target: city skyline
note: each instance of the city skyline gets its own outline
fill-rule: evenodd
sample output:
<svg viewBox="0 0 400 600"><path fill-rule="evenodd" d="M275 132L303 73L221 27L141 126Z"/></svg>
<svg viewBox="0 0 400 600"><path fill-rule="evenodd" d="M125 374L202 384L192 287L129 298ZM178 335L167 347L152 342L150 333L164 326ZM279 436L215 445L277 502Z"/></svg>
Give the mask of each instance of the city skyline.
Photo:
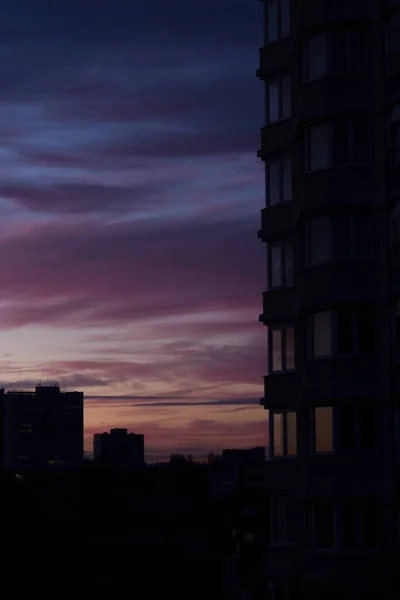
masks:
<svg viewBox="0 0 400 600"><path fill-rule="evenodd" d="M146 435L146 459L166 458L174 450L199 456L228 447L267 446L267 415L259 405L266 368L265 332L257 320L265 276L263 249L256 236L264 200L263 164L255 157L262 117L262 97L255 74L261 40L262 6L238 0L205 1L195 6L179 0L172 7L158 1L146 7L123 2L98 2L93 12L85 2L60 1L50 6L44 1L15 0L4 8L1 25L2 59L0 202L4 228L0 242L2 294L0 317L2 348L0 384L7 388L33 388L38 381L58 381L64 390L80 389L85 392L85 450L91 450L92 433L121 426Z"/></svg>

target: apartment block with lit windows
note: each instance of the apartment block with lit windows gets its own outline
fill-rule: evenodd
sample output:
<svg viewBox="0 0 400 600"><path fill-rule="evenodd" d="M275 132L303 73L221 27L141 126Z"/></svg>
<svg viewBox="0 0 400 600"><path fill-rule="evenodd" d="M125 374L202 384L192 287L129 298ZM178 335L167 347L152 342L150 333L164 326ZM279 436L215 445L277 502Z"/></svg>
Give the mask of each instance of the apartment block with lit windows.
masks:
<svg viewBox="0 0 400 600"><path fill-rule="evenodd" d="M266 482L270 497L270 524L265 560L268 587L272 600L399 597L397 580L398 463L400 439L400 0L263 0L265 45L260 49L260 67L257 73L265 88L265 125L261 131L261 148L258 153L266 168L266 205L262 212L259 236L265 243L267 274L260 320L266 327L268 349L263 404L269 415L270 451Z"/></svg>

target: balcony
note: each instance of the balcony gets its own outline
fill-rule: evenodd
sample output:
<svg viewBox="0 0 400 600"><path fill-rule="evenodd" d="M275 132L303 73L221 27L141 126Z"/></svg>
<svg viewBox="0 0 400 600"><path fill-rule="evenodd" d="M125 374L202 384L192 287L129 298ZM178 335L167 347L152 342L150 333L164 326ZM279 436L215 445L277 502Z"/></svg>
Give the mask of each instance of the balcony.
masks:
<svg viewBox="0 0 400 600"><path fill-rule="evenodd" d="M328 264L309 267L303 271L302 278L300 305L302 309L315 309L313 308L337 303L358 302L364 303L372 301L376 298L377 294L375 283L370 277L371 271L371 262L368 260L361 260L332 264Z"/></svg>
<svg viewBox="0 0 400 600"><path fill-rule="evenodd" d="M288 37L262 47L259 49L260 59L260 67L257 71L257 75L260 79L264 79L274 73L280 71L290 69L290 65L291 55L293 51L293 41Z"/></svg>
<svg viewBox="0 0 400 600"><path fill-rule="evenodd" d="M376 112L380 109L376 102L377 94L370 72L366 71L350 73L348 75L328 76L313 82L302 85L300 89L298 118L300 122L307 121L321 117L325 115L345 113L371 113Z"/></svg>
<svg viewBox="0 0 400 600"><path fill-rule="evenodd" d="M258 157L264 160L268 158L271 155L275 155L281 151L291 146L294 139L295 128L292 119L288 119L261 128L261 149L257 152Z"/></svg>
<svg viewBox="0 0 400 600"><path fill-rule="evenodd" d="M295 406L300 402L301 394L301 383L299 374L295 372L283 373L273 374L264 377L264 397L260 402L266 410L271 409L277 410L291 406Z"/></svg>
<svg viewBox="0 0 400 600"><path fill-rule="evenodd" d="M261 210L261 229L258 236L264 241L267 241L276 236L292 231L296 228L297 215L298 211L297 204L289 202L269 206L266 208Z"/></svg>
<svg viewBox="0 0 400 600"><path fill-rule="evenodd" d="M293 286L290 287L275 289L263 293L263 313L260 317L260 321L265 325L271 324L288 318L292 319L296 319L299 309L299 305L298 290Z"/></svg>

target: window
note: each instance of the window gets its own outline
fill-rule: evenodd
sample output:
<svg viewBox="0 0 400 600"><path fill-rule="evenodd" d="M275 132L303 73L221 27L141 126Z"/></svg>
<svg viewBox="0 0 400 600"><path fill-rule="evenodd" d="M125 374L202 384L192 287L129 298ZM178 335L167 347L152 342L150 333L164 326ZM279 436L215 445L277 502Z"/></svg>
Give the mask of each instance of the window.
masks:
<svg viewBox="0 0 400 600"><path fill-rule="evenodd" d="M333 447L333 408L328 406L324 407L316 407L314 410L314 453L332 453L334 448Z"/></svg>
<svg viewBox="0 0 400 600"><path fill-rule="evenodd" d="M297 456L297 417L295 411L279 412L271 411L270 414L271 424L270 431L271 445L270 449L272 457L282 457Z"/></svg>
<svg viewBox="0 0 400 600"><path fill-rule="evenodd" d="M269 329L269 355L270 371L275 372L280 372L291 371L295 369L294 326L283 326L281 327L274 327Z"/></svg>
<svg viewBox="0 0 400 600"><path fill-rule="evenodd" d="M391 211L390 216L390 226L391 246L400 246L400 202L398 198L396 200L395 208Z"/></svg>
<svg viewBox="0 0 400 600"><path fill-rule="evenodd" d="M337 353L340 355L350 355L354 354L367 355L374 353L375 339L374 317L372 308L365 307L356 309L346 308L340 308L337 312Z"/></svg>
<svg viewBox="0 0 400 600"><path fill-rule="evenodd" d="M377 511L376 504L372 502L354 503L356 502L347 502L340 505L340 544L342 549L347 550L353 550L373 548L376 546L377 538Z"/></svg>
<svg viewBox="0 0 400 600"><path fill-rule="evenodd" d="M396 362L400 362L400 300L397 300L394 310L394 322L393 326L394 332L393 330L394 344L394 357Z"/></svg>
<svg viewBox="0 0 400 600"><path fill-rule="evenodd" d="M270 205L274 205L293 200L292 199L292 162L291 158L284 158L266 164L267 204Z"/></svg>
<svg viewBox="0 0 400 600"><path fill-rule="evenodd" d="M361 307L356 309L344 307L334 311L325 311L312 315L310 319L310 346L311 356L315 358L334 355L370 355L374 353L375 349L375 332L374 313L372 308L368 307Z"/></svg>
<svg viewBox="0 0 400 600"><path fill-rule="evenodd" d="M319 123L311 126L307 129L306 136L306 171L312 172L333 167L345 166L351 164L365 164L369 162L370 148L370 131L368 118L363 117L353 118L355 119L339 118L329 122Z"/></svg>
<svg viewBox="0 0 400 600"><path fill-rule="evenodd" d="M363 28L355 28L357 29L339 30L335 31L332 36L332 72L335 74L345 73L367 69L368 65L368 43L367 30Z"/></svg>
<svg viewBox="0 0 400 600"><path fill-rule="evenodd" d="M309 266L330 262L332 257L331 248L331 224L329 215L324 215L310 220L307 225L306 254L306 261Z"/></svg>
<svg viewBox="0 0 400 600"><path fill-rule="evenodd" d="M288 502L287 498L281 497L276 497L271 499L270 510L270 536L271 544L284 544L288 542Z"/></svg>
<svg viewBox="0 0 400 600"><path fill-rule="evenodd" d="M353 406L345 405L338 408L337 432L338 448L341 452L364 451L374 451L376 438L375 431L375 412L373 406Z"/></svg>
<svg viewBox="0 0 400 600"><path fill-rule="evenodd" d="M331 550L336 547L335 524L335 506L331 503L316 503L313 508L313 522L314 544L315 549L322 550Z"/></svg>
<svg viewBox="0 0 400 600"><path fill-rule="evenodd" d="M386 34L386 55L390 57L400 54L400 15L399 11L394 11L390 16L389 23L387 27Z"/></svg>
<svg viewBox="0 0 400 600"><path fill-rule="evenodd" d="M267 123L271 124L290 118L291 114L291 81L290 76L285 76L278 79L276 79L267 83Z"/></svg>
<svg viewBox="0 0 400 600"><path fill-rule="evenodd" d="M312 351L314 357L326 357L332 355L332 315L331 311L321 311L313 315L312 330Z"/></svg>
<svg viewBox="0 0 400 600"><path fill-rule="evenodd" d="M390 130L389 149L391 157L391 162L393 166L400 164L400 105L397 105L392 108L390 115Z"/></svg>
<svg viewBox="0 0 400 600"><path fill-rule="evenodd" d="M304 46L304 79L307 83L333 74L347 73L366 69L368 65L368 45L367 32L365 29L357 28L358 29L340 30L329 32L322 32L312 36L307 39Z"/></svg>
<svg viewBox="0 0 400 600"><path fill-rule="evenodd" d="M268 284L270 289L272 289L289 286L293 285L293 245L291 239L281 240L282 241L272 243L268 246L269 254L269 273Z"/></svg>
<svg viewBox="0 0 400 600"><path fill-rule="evenodd" d="M304 58L305 68L305 80L310 82L324 77L328 74L328 37L326 33L321 33L308 38L305 44L305 54Z"/></svg>
<svg viewBox="0 0 400 600"><path fill-rule="evenodd" d="M271 43L285 37L288 37L290 33L290 0L271 0L267 2L267 42Z"/></svg>
<svg viewBox="0 0 400 600"><path fill-rule="evenodd" d="M307 140L307 171L315 171L328 168L330 163L330 129L328 123L321 123L309 127L306 138Z"/></svg>

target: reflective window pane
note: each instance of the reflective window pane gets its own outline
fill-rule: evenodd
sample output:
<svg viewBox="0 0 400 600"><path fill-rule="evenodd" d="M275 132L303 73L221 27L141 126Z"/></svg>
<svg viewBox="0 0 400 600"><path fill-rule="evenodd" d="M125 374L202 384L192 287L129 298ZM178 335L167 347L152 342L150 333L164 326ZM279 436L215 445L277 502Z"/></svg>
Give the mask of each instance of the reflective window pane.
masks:
<svg viewBox="0 0 400 600"><path fill-rule="evenodd" d="M297 420L295 412L288 412L286 416L287 422L286 428L287 430L287 456L293 456L297 455Z"/></svg>
<svg viewBox="0 0 400 600"><path fill-rule="evenodd" d="M285 331L285 366L286 370L295 370L295 350L294 331L294 327L287 327Z"/></svg>
<svg viewBox="0 0 400 600"><path fill-rule="evenodd" d="M292 160L289 158L282 161L283 177L283 201L290 201L292 198Z"/></svg>
<svg viewBox="0 0 400 600"><path fill-rule="evenodd" d="M313 314L313 355L316 357L321 357L330 356L332 353L332 315L329 310Z"/></svg>
<svg viewBox="0 0 400 600"><path fill-rule="evenodd" d="M280 30L281 37L285 37L289 36L290 32L290 0L281 0L280 5L281 12L280 17L280 22L281 32Z"/></svg>
<svg viewBox="0 0 400 600"><path fill-rule="evenodd" d="M267 34L268 42L276 41L279 37L279 29L278 25L279 21L279 4L278 0L267 3Z"/></svg>
<svg viewBox="0 0 400 600"><path fill-rule="evenodd" d="M313 81L326 76L327 74L327 35L325 33L312 36L307 43L307 77L308 81Z"/></svg>
<svg viewBox="0 0 400 600"><path fill-rule="evenodd" d="M283 425L283 413L273 413L273 450L274 456L279 457L284 456L284 448Z"/></svg>
<svg viewBox="0 0 400 600"><path fill-rule="evenodd" d="M315 452L320 453L328 453L333 452L333 411L332 407L316 407L314 413L315 422L314 424Z"/></svg>
<svg viewBox="0 0 400 600"><path fill-rule="evenodd" d="M282 357L282 331L278 329L274 329L272 332L272 371L282 371L283 366Z"/></svg>
<svg viewBox="0 0 400 600"><path fill-rule="evenodd" d="M322 264L328 262L332 259L331 254L331 224L329 216L323 216L310 220L309 225L309 254L308 252L309 262L311 265L318 264Z"/></svg>
<svg viewBox="0 0 400 600"><path fill-rule="evenodd" d="M287 502L285 498L273 498L271 502L271 539L272 543L282 543L286 542L287 536Z"/></svg>
<svg viewBox="0 0 400 600"><path fill-rule="evenodd" d="M291 77L285 77L281 81L282 87L281 91L282 95L281 119L287 119L291 117Z"/></svg>
<svg viewBox="0 0 400 600"><path fill-rule="evenodd" d="M280 102L281 79L268 84L268 119L269 123L273 123L279 121L281 117Z"/></svg>
<svg viewBox="0 0 400 600"><path fill-rule="evenodd" d="M292 240L287 240L284 244L284 262L285 284L288 286L293 285L293 259L294 261L293 252L293 245Z"/></svg>
<svg viewBox="0 0 400 600"><path fill-rule="evenodd" d="M271 246L270 252L271 270L271 288L283 286L282 274L283 270L282 259L282 247L280 243L275 245Z"/></svg>
<svg viewBox="0 0 400 600"><path fill-rule="evenodd" d="M331 549L335 547L334 506L330 503L319 503L314 506L314 543L316 548L321 549Z"/></svg>
<svg viewBox="0 0 400 600"><path fill-rule="evenodd" d="M329 166L330 153L329 144L329 129L327 124L320 124L309 128L308 133L308 169L311 171L324 169Z"/></svg>
<svg viewBox="0 0 400 600"><path fill-rule="evenodd" d="M269 204L278 204L282 199L282 179L281 162L277 161L269 164L268 169L268 184L269 200Z"/></svg>

